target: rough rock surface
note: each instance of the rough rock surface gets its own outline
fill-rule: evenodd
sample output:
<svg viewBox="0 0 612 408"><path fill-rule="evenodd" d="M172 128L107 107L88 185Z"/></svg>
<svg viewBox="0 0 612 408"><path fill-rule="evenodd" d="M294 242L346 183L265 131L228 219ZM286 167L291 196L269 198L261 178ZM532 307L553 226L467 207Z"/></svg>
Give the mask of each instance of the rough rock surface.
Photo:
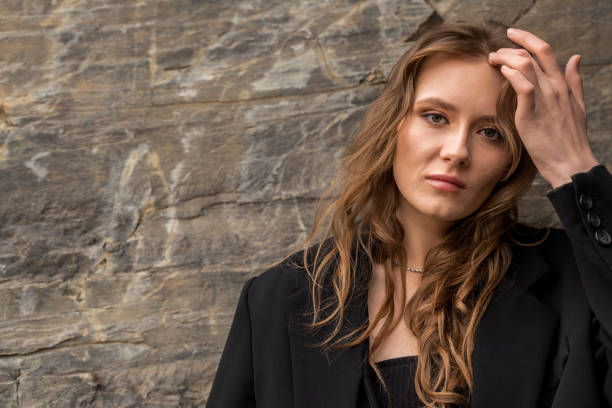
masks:
<svg viewBox="0 0 612 408"><path fill-rule="evenodd" d="M17 0L0 2L0 325L0 407L173 407L202 406L206 401L242 283L293 248L311 226L315 202L332 179L341 146L354 134L366 106L376 97L391 66L419 32L441 19L488 16L531 30L552 42L563 64L572 53L581 52L592 144L600 161L611 166L612 52L607 43L612 33L612 6L608 0L493 0L479 1L426 0L214 1L168 0ZM544 194L549 186L539 178L521 208L546 223L557 222Z"/></svg>

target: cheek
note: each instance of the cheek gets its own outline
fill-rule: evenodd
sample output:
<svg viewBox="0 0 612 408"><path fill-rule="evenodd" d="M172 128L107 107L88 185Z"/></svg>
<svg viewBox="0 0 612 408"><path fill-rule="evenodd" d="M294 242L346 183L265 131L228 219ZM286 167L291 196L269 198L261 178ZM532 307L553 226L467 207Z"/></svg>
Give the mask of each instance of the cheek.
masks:
<svg viewBox="0 0 612 408"><path fill-rule="evenodd" d="M504 177L511 163L512 158L510 153L504 148L503 150L501 147L494 150L492 150L483 155L487 159L482 162L483 168L483 173L486 173L491 183L495 184Z"/></svg>
<svg viewBox="0 0 612 408"><path fill-rule="evenodd" d="M398 133L397 137L396 152L400 155L406 154L408 147L411 143L411 139L412 131L408 126L404 126Z"/></svg>
<svg viewBox="0 0 612 408"><path fill-rule="evenodd" d="M409 136L405 130L398 134L393 162L393 166L397 168L406 168L411 161L411 156L413 153L408 138Z"/></svg>
<svg viewBox="0 0 612 408"><path fill-rule="evenodd" d="M501 166L500 163L508 163L504 161L504 157L500 157L498 162L492 164L489 168L486 174L483 172L483 182L481 186L481 194L484 196L483 201L492 193L498 184L503 178L506 174L507 170L507 166L505 165Z"/></svg>
<svg viewBox="0 0 612 408"><path fill-rule="evenodd" d="M495 154L487 157L487 160L482 161L477 171L478 175L475 179L479 186L473 190L473 198L477 206L483 203L493 192L498 184L506 174L508 159L506 154Z"/></svg>
<svg viewBox="0 0 612 408"><path fill-rule="evenodd" d="M512 164L512 156L510 152L506 151L504 151L504 153L499 157L498 162L497 161L499 167L498 170L496 177L497 180L500 181L506 176Z"/></svg>
<svg viewBox="0 0 612 408"><path fill-rule="evenodd" d="M433 148L432 144L434 140L431 135L427 133L427 129L425 129L417 123L410 121L398 134L396 148L396 159L405 160L410 159L413 164L420 159L422 160Z"/></svg>

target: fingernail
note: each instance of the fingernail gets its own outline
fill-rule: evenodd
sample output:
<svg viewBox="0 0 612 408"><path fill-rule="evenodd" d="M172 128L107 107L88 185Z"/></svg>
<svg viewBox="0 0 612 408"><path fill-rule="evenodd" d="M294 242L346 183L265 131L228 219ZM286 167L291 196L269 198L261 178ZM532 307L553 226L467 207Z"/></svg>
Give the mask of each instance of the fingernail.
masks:
<svg viewBox="0 0 612 408"><path fill-rule="evenodd" d="M513 35L517 33L517 30L513 28L508 28L507 30L507 34L509 35Z"/></svg>
<svg viewBox="0 0 612 408"><path fill-rule="evenodd" d="M493 58L496 54L495 52L490 52L489 54L489 58Z"/></svg>

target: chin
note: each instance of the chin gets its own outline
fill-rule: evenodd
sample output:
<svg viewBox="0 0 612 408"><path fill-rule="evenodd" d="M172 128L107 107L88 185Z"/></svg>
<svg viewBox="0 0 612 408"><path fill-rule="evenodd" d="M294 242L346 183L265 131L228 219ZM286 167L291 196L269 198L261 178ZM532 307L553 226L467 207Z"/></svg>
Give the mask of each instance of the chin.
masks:
<svg viewBox="0 0 612 408"><path fill-rule="evenodd" d="M434 219L435 218L440 221L447 222L455 222L460 220L470 215L471 214L459 214L451 213L449 214L436 214L432 215Z"/></svg>
<svg viewBox="0 0 612 408"><path fill-rule="evenodd" d="M461 206L459 201L452 200L452 202L444 201L430 200L429 202L425 202L418 200L422 202L416 202L415 208L420 212L430 218L441 221L448 222L457 221L471 214L467 210Z"/></svg>
<svg viewBox="0 0 612 408"><path fill-rule="evenodd" d="M433 220L447 223L451 223L459 220L469 215L462 212L457 212L456 210L450 209L448 211L437 209L434 210L430 209L425 209L418 211L422 214L429 218Z"/></svg>
<svg viewBox="0 0 612 408"><path fill-rule="evenodd" d="M475 212L478 207L474 208L467 208L463 202L455 199L451 200L440 199L436 197L423 195L418 197L404 197L405 210L409 213L414 211L434 221L446 223L450 224L456 222L469 216Z"/></svg>

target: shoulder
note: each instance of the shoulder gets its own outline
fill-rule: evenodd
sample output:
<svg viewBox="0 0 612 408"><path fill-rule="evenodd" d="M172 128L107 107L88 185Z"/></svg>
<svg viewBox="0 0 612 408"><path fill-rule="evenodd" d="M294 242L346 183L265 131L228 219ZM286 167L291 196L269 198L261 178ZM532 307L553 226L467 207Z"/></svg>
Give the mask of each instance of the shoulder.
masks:
<svg viewBox="0 0 612 408"><path fill-rule="evenodd" d="M553 263L555 259L563 258L565 256L572 256L572 247L570 239L565 229L554 227L542 227L544 228L530 226L523 224L518 224L511 232L513 252L536 252L549 261Z"/></svg>
<svg viewBox="0 0 612 408"><path fill-rule="evenodd" d="M286 297L299 290L304 286L307 280L307 274L302 262L304 250L294 254L290 257L276 264L250 280L249 297L250 301L255 302L263 302Z"/></svg>
<svg viewBox="0 0 612 408"><path fill-rule="evenodd" d="M576 283L579 278L576 260L570 240L565 230L553 227L538 228L519 224L508 233L512 254L512 264L517 269L518 279L527 288L542 278L546 278L547 283L551 284L550 279L557 280L570 280Z"/></svg>
<svg viewBox="0 0 612 408"><path fill-rule="evenodd" d="M298 293L307 292L311 284L311 280L305 267L306 264L312 269L315 256L321 245L321 251L319 257L323 256L331 249L331 240L327 239L320 244L315 244L306 249L296 252L290 256L269 268L259 275L250 279L245 285L247 292L248 300L252 310L268 311L274 308L281 308L285 301Z"/></svg>
<svg viewBox="0 0 612 408"><path fill-rule="evenodd" d="M522 230L520 244L512 243L512 263L508 272L510 279L536 299L546 305L565 321L568 320L581 321L589 316L589 306L584 289L581 277L579 263L576 258L568 235L565 230L551 227L545 228L533 228L522 225L518 227Z"/></svg>
<svg viewBox="0 0 612 408"><path fill-rule="evenodd" d="M535 251L539 252L543 255L552 255L552 252L562 249L566 249L571 250L571 246L569 238L565 230L560 228L552 227L545 227L541 228L519 223L507 233L508 239L514 251L521 252L525 251L529 248L533 248L527 251Z"/></svg>

